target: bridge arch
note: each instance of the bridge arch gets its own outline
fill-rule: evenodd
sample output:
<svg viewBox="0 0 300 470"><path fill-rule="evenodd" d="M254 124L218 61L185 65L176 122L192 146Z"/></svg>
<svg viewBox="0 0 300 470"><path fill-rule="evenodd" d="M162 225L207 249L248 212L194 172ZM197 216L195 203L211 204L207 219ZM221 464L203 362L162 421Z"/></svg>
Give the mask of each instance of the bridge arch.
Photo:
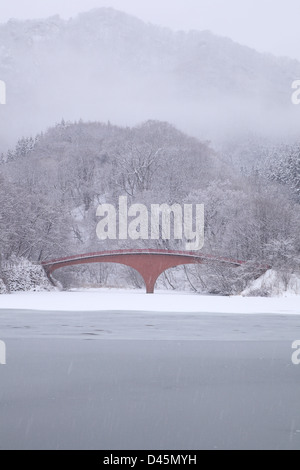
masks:
<svg viewBox="0 0 300 470"><path fill-rule="evenodd" d="M42 262L42 265L47 275L50 279L53 272L58 269L69 266L94 263L114 263L124 265L134 269L142 276L146 287L147 294L153 294L156 282L160 275L170 268L174 268L182 265L199 264L211 261L225 263L236 266L244 265L244 261L238 261L206 255L200 255L194 252L187 252L160 250L120 250L116 251L110 251L72 256L55 260Z"/></svg>

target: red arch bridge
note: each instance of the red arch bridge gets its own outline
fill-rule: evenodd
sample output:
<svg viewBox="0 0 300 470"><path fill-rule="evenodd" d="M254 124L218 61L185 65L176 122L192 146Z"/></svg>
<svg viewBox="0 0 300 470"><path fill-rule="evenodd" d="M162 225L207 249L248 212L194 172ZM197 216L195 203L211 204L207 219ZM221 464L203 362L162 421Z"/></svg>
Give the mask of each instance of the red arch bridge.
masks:
<svg viewBox="0 0 300 470"><path fill-rule="evenodd" d="M95 263L115 263L125 265L134 269L141 275L145 283L147 293L150 294L154 293L155 284L159 276L166 270L183 265L200 264L212 262L224 263L233 266L242 266L245 261L234 260L210 255L198 254L195 252L177 251L148 249L149 250L126 250L108 251L96 253L91 253L72 256L54 260L41 262L48 277L52 282L52 273L56 270L65 267L84 264Z"/></svg>

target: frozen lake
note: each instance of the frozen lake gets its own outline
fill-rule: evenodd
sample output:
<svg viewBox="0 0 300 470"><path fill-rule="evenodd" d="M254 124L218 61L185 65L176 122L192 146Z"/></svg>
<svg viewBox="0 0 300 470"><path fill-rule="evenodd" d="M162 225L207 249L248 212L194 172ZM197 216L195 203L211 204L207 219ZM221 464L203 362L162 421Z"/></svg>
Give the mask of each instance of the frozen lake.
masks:
<svg viewBox="0 0 300 470"><path fill-rule="evenodd" d="M293 340L300 339L300 315L259 315L128 312L42 312L2 310L0 314L1 327L0 338L7 343L7 365L0 367L0 449L144 449L148 450L213 449L300 449L300 366L294 366L291 361Z"/></svg>

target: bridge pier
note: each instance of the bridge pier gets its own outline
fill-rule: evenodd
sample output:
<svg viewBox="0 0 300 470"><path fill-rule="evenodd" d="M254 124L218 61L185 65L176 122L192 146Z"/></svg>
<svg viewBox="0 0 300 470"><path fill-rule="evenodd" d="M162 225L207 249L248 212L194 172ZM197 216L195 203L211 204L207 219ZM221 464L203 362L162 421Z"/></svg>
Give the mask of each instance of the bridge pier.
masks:
<svg viewBox="0 0 300 470"><path fill-rule="evenodd" d="M157 277L155 280L151 278L146 280L144 277L144 281L146 288L146 293L149 294L154 294L155 286L157 279Z"/></svg>
<svg viewBox="0 0 300 470"><path fill-rule="evenodd" d="M128 265L134 268L142 277L144 281L146 289L146 294L154 294L155 288L156 283L161 274L162 274L169 268L178 266L178 259L174 263L174 259L169 258L163 259L159 256L151 256L147 255L144 257L136 258L134 263L132 260Z"/></svg>

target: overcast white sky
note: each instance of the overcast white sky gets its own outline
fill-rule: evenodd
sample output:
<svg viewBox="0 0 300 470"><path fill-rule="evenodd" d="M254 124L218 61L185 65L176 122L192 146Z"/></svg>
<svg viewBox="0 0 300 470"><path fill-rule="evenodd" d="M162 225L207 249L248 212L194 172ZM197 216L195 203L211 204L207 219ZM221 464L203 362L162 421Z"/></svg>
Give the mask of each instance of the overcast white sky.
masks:
<svg viewBox="0 0 300 470"><path fill-rule="evenodd" d="M226 36L262 51L271 52L277 55L286 55L300 60L300 0L0 0L0 22L5 22L11 18L25 19L47 17L58 13L62 17L67 18L96 7L109 6L132 14L146 21L176 29L188 30L193 29L203 30L208 29L218 34Z"/></svg>

